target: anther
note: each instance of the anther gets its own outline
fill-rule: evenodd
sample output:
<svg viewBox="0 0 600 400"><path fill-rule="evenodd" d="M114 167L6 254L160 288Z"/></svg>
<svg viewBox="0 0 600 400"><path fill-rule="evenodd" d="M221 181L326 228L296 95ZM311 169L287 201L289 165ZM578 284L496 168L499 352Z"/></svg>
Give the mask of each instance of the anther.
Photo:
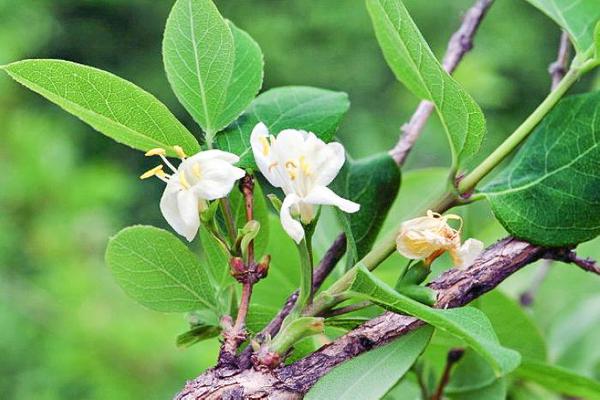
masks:
<svg viewBox="0 0 600 400"><path fill-rule="evenodd" d="M140 176L140 179L146 179L155 176L163 176L165 175L163 171L163 165L159 165L147 171Z"/></svg>
<svg viewBox="0 0 600 400"><path fill-rule="evenodd" d="M184 159L187 157L187 156L182 147L178 145L174 145L176 146L173 146L174 151L175 151L179 158Z"/></svg>
<svg viewBox="0 0 600 400"><path fill-rule="evenodd" d="M155 148L150 150L145 153L145 156L152 156L159 155L163 156L166 155L166 150L162 148Z"/></svg>

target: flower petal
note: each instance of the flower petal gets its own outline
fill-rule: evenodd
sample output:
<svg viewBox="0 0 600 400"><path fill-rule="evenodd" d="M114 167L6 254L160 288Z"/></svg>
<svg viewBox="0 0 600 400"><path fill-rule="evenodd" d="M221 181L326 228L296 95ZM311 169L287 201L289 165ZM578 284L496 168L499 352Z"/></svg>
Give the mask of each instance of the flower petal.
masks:
<svg viewBox="0 0 600 400"><path fill-rule="evenodd" d="M272 168L270 167L273 161L272 150L269 140L269 132L267 127L264 123L260 122L254 127L250 137L250 142L256 163L259 169L272 186L277 187L281 187L282 183L278 175L272 172Z"/></svg>
<svg viewBox="0 0 600 400"><path fill-rule="evenodd" d="M240 157L232 153L216 149L212 149L210 150L202 151L184 160L182 164L192 164L196 162L204 161L209 160L221 160L231 164L237 163Z"/></svg>
<svg viewBox="0 0 600 400"><path fill-rule="evenodd" d="M307 196L302 199L304 202L317 205L317 204L326 205L332 205L336 206L346 213L352 213L356 212L360 209L360 205L356 203L341 197L336 194L330 189L324 186L315 186Z"/></svg>
<svg viewBox="0 0 600 400"><path fill-rule="evenodd" d="M481 241L474 239L470 238L465 241L458 249L456 255L458 260L454 260L459 262L455 265L458 267L466 267L472 265L473 263L481 253L483 251L484 245Z"/></svg>
<svg viewBox="0 0 600 400"><path fill-rule="evenodd" d="M340 143L332 142L322 147L320 151L313 153L313 164L314 162L317 177L316 182L318 185L327 186L334 180L345 162L345 152L344 148Z"/></svg>
<svg viewBox="0 0 600 400"><path fill-rule="evenodd" d="M160 201L160 209L165 219L174 230L179 234L185 237L190 242L194 239L200 224L199 216L197 206L197 200L194 201L193 194L182 189L178 183L177 177L175 174L174 179L170 179ZM191 213L192 203L195 203L195 214ZM182 193L189 193L183 198L179 199Z"/></svg>
<svg viewBox="0 0 600 400"><path fill-rule="evenodd" d="M297 195L293 194L288 194L285 198L282 205L280 212L280 217L283 228L294 241L299 244L304 237L304 230L301 223L293 218L291 214L291 208L298 203L300 199Z"/></svg>

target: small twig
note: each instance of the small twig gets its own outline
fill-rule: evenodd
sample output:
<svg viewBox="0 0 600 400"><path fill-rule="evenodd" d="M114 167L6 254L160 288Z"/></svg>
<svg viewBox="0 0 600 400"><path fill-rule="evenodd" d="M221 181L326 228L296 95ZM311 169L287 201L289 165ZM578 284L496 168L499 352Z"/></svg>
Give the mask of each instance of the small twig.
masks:
<svg viewBox="0 0 600 400"><path fill-rule="evenodd" d="M544 256L544 258L560 261L567 263L571 263L576 265L585 271L600 275L600 268L597 264L597 262L589 258L584 259L577 256L576 252L570 249L552 249L547 252Z"/></svg>
<svg viewBox="0 0 600 400"><path fill-rule="evenodd" d="M345 253L346 249L346 238L344 234L340 234L335 240L332 245L327 251L313 275L313 291L317 291L328 276ZM262 341L267 337L276 335L280 328L284 320L289 314L293 308L298 298L298 291L296 290L287 298L283 306L278 313L256 337L257 341ZM249 345L242 353L240 357L240 364L243 368L247 368L250 364L250 359L253 349Z"/></svg>
<svg viewBox="0 0 600 400"><path fill-rule="evenodd" d="M476 32L486 14L494 0L479 0L466 12L462 23L458 30L453 34L448 44L446 52L443 61L443 68L450 74L452 74L466 53L473 48L473 39ZM421 133L429 117L432 113L434 109L433 103L426 101L421 101L408 123L402 126L402 134L399 140L393 149L389 153L394 160L400 167L402 165Z"/></svg>
<svg viewBox="0 0 600 400"><path fill-rule="evenodd" d="M235 243L236 237L236 232L235 223L233 218L233 214L231 208L231 204L229 198L225 197L220 200L221 209L224 215L225 224L228 235L232 244Z"/></svg>
<svg viewBox="0 0 600 400"><path fill-rule="evenodd" d="M257 265L254 259L254 240L251 240L248 245L246 259L234 258L230 261L233 275L242 285L242 292L235 323L231 325L231 319L223 321L225 328L223 334L224 339L219 356L219 364L222 365L226 364L237 367L237 359L236 354L239 347L247 338L247 333L245 325L250 303L253 287L255 283L265 276L268 266ZM240 189L243 194L247 221L253 220L253 193L254 185L253 176L246 174L240 182ZM222 203L225 212L230 214L228 215L233 222L230 204L227 202Z"/></svg>
<svg viewBox="0 0 600 400"><path fill-rule="evenodd" d="M373 305L373 303L369 301L364 301L333 309L326 312L321 315L323 317L330 317L337 316L356 311L369 307Z"/></svg>
<svg viewBox="0 0 600 400"><path fill-rule="evenodd" d="M552 80L551 88L553 91L563 78L568 70L568 64L570 56L570 50L571 46L569 37L567 33L563 31L561 35L558 53L556 61L550 64L548 71L551 76Z"/></svg>
<svg viewBox="0 0 600 400"><path fill-rule="evenodd" d="M440 400L443 398L443 394L444 390L448 383L450 379L451 372L453 367L462 357L464 353L464 349L460 348L451 349L448 353L446 364L441 378L435 393L431 398L431 400Z"/></svg>

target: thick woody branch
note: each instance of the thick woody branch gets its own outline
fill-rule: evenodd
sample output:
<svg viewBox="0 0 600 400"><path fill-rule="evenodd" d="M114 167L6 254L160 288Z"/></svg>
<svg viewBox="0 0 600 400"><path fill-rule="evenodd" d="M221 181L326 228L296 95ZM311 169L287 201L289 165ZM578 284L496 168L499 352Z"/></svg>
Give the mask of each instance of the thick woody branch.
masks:
<svg viewBox="0 0 600 400"><path fill-rule="evenodd" d="M452 74L467 52L473 48L473 39L479 26L493 2L493 0L478 0L467 12L460 27L453 35L450 40L442 63L443 67L448 73ZM410 121L401 128L402 132L401 138L395 146L389 153L398 165L402 165L421 133L429 117L435 108L432 102L422 100L419 104Z"/></svg>

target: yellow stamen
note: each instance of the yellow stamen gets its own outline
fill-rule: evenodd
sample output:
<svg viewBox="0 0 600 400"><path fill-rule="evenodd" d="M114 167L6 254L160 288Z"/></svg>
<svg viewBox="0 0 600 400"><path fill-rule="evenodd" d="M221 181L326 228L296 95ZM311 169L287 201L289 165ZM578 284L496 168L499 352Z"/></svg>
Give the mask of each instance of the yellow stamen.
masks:
<svg viewBox="0 0 600 400"><path fill-rule="evenodd" d="M182 147L178 145L174 145L176 146L173 146L174 151L175 151L179 158L184 159L187 157L187 156Z"/></svg>
<svg viewBox="0 0 600 400"><path fill-rule="evenodd" d="M140 179L144 180L145 179L155 176L164 176L165 174L163 170L163 165L159 165L147 171L140 176Z"/></svg>
<svg viewBox="0 0 600 400"><path fill-rule="evenodd" d="M299 159L300 167L305 176L310 176L311 174L310 168L309 167L305 160L305 157L301 155Z"/></svg>
<svg viewBox="0 0 600 400"><path fill-rule="evenodd" d="M193 175L199 179L201 178L201 169L199 164L198 163L194 163L192 166L192 171Z"/></svg>
<svg viewBox="0 0 600 400"><path fill-rule="evenodd" d="M297 168L296 164L291 160L288 160L285 164L285 168L288 169Z"/></svg>
<svg viewBox="0 0 600 400"><path fill-rule="evenodd" d="M268 156L268 155L270 151L270 145L266 137L263 136L259 138L259 139L262 145L262 152L264 156Z"/></svg>
<svg viewBox="0 0 600 400"><path fill-rule="evenodd" d="M180 183L185 189L189 189L191 186L187 180L187 179L184 172L178 174Z"/></svg>
<svg viewBox="0 0 600 400"><path fill-rule="evenodd" d="M162 148L155 148L150 150L145 153L145 156L149 156L162 155L162 156L166 155L166 150Z"/></svg>

